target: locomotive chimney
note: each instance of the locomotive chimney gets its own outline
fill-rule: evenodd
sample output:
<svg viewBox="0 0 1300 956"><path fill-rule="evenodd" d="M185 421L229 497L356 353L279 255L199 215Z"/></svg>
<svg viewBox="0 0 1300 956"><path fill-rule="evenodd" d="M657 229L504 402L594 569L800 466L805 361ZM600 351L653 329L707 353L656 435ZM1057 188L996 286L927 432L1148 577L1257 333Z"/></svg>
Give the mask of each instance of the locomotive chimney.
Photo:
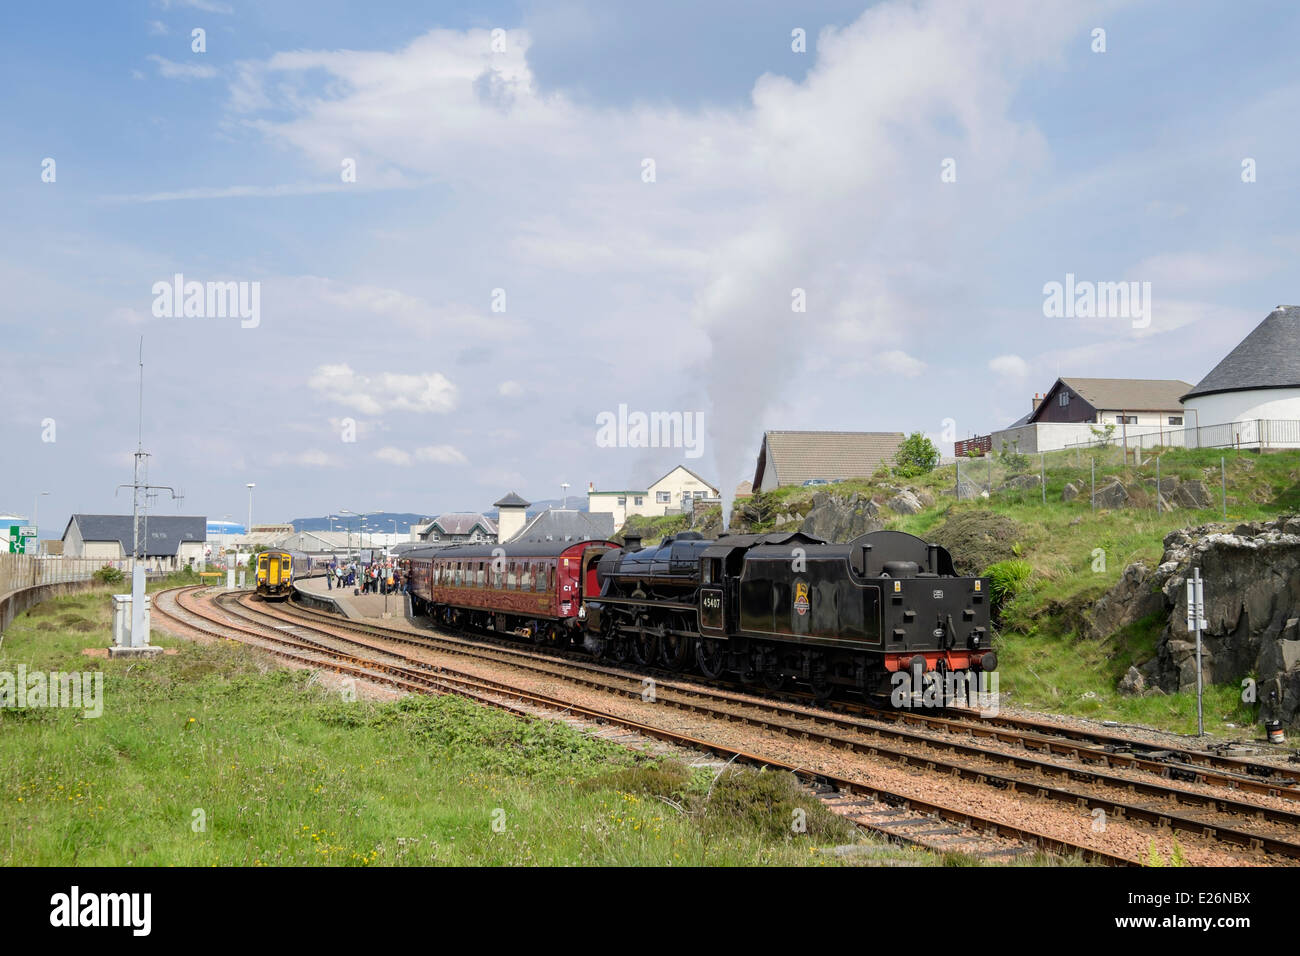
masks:
<svg viewBox="0 0 1300 956"><path fill-rule="evenodd" d="M933 543L927 543L927 559L929 571L935 574L939 573L938 561L937 559L938 545Z"/></svg>
<svg viewBox="0 0 1300 956"><path fill-rule="evenodd" d="M624 550L629 553L638 551L642 549L642 533L635 531L628 531L623 535L624 541Z"/></svg>

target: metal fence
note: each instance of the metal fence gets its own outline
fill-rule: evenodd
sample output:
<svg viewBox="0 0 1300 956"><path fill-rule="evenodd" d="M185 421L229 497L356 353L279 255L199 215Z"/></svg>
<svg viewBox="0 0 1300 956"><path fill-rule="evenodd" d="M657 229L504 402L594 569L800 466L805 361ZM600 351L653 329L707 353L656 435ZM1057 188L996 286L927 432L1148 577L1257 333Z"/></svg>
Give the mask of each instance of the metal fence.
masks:
<svg viewBox="0 0 1300 956"><path fill-rule="evenodd" d="M1267 451L1273 449L1300 448L1300 420L1250 419L1243 421L1169 430L1125 432L1120 425L1109 438L1066 445L1066 450L1119 446L1140 457L1145 452L1163 448L1186 448L1190 449L1229 448Z"/></svg>
<svg viewBox="0 0 1300 956"><path fill-rule="evenodd" d="M1229 447L1196 451L1180 449L1170 455L1167 448L1144 450L1113 445L1066 449L1031 455L1012 452L965 459L943 469L951 477L947 492L961 500L988 499L1027 504L1070 503L1083 510L1148 509L1155 511L1214 511L1226 516L1230 507L1249 504L1246 489L1237 489L1238 460L1258 458L1258 452Z"/></svg>
<svg viewBox="0 0 1300 956"><path fill-rule="evenodd" d="M120 570L129 578L132 566L132 559L104 559L16 554L0 554L0 596L12 591L39 585L87 580L100 568L111 566ZM147 565L150 574L162 573L163 568Z"/></svg>

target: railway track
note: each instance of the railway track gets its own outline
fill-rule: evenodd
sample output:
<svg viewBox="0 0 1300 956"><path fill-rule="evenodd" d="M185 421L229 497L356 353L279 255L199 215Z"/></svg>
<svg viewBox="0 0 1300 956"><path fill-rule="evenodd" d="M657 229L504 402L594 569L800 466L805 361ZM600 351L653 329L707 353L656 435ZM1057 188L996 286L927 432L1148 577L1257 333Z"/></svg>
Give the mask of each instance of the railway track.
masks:
<svg viewBox="0 0 1300 956"><path fill-rule="evenodd" d="M1133 865L1133 860L972 812L856 780L818 772L763 755L637 721L626 716L523 689L515 685L465 674L437 665L406 659L404 663L386 663L331 647L327 640L345 640L368 652L402 659L400 654L362 641L326 634L326 641L287 635L283 624L233 624L189 603L184 597L204 588L184 588L172 593L180 614L167 607L166 600L156 601L157 612L183 628L193 628L215 638L237 637L284 659L417 693L452 693L526 717L561 714L570 719L576 716L597 726L614 725L646 738L660 740L748 764L787 770L811 786L831 809L885 839L942 853L959 852L988 861L1004 861L1038 851L1109 865ZM233 596L217 599L222 614L228 613ZM279 614L265 614L271 620L283 620Z"/></svg>
<svg viewBox="0 0 1300 956"><path fill-rule="evenodd" d="M879 736L889 735L888 724L934 731L925 738L931 746L969 755L987 752L987 748L973 748L956 739L987 740L1019 750L1074 761L1068 770L1105 783L1114 778L1091 769L1098 766L1119 771L1141 771L1163 780L1264 796L1287 802L1300 802L1300 788L1292 771L1265 764L1154 745L1144 746L1128 738L1087 732L1023 718L975 716L969 713L928 714L905 710L888 710L841 703L832 708L798 699L759 703L750 695L682 681L682 674L653 670L657 691L664 689L714 700L724 700L775 715L794 713L844 729L867 730ZM491 636L462 637L442 630L418 633L404 628L357 622L295 604L293 614L363 634L382 634L387 640L478 657L495 648L502 662L540 672L548 665L573 668L568 674L554 673L590 686L601 686L604 678L638 680L622 669L595 663L585 656L537 650ZM1021 766L1049 774L1055 772L1047 762L1022 761ZM1159 786L1144 791L1153 795L1187 794L1187 790ZM1266 819L1287 823L1298 822L1283 811L1266 811ZM1245 806L1233 796L1221 798L1226 807L1243 814ZM902 741L921 741L917 734L898 730L891 739ZM1007 763L1012 755L989 757ZM1195 793L1186 800L1195 803Z"/></svg>
<svg viewBox="0 0 1300 956"><path fill-rule="evenodd" d="M918 764L933 772L1104 813L1105 818L1139 822L1291 859L1300 859L1300 843L1291 838L1300 832L1300 813L1199 792L1140 778L1168 768L1160 763L1130 759L1130 766L1148 773L1126 778L1078 766L1079 745L1069 748L1074 764L1061 764L965 743L948 733L935 737L834 714L808 712L755 703L724 692L668 683L654 685L654 702L718 720L738 722L907 766ZM629 676L590 664L581 668L531 652L492 648L458 638L420 638L402 629L343 621L326 614L271 613L284 621L303 616L406 645L452 647L453 653L502 661L514 667L570 681L629 698L645 699L646 689ZM947 730L957 722L949 720L941 725Z"/></svg>
<svg viewBox="0 0 1300 956"><path fill-rule="evenodd" d="M672 682L653 683L653 703L726 722L750 726L833 748L980 784L1105 814L1103 819L1136 822L1273 857L1300 858L1300 813L1155 782L1170 769L1166 763L1100 751L1110 757L1123 756L1126 769L1146 771L1128 778L1079 765L1089 749L1072 742L1064 752L1074 763L1060 764L964 742L982 737L1040 749L1042 736L992 727L971 735L957 718L936 718L944 733L933 737L891 725L872 710L867 719L753 701L729 692ZM504 664L512 668L581 685L626 698L646 700L646 679L588 662L577 663L538 652L435 633L424 634L382 625L363 624L295 606L253 606L244 595L221 595L216 603L248 623L260 639L286 642L285 627L362 634L385 642ZM928 836L953 836L950 825L935 824L934 818L956 819L936 804L910 820L906 810L890 811L889 830L897 840L915 827ZM409 680L413 661L391 647L334 634L329 637L395 660L377 670ZM305 648L316 656L302 662L321 666L320 654L333 655L351 669L366 667L367 660L316 640L297 640L299 657ZM515 685L489 681L478 691L530 697L534 706L572 708L574 704L554 698L542 699ZM1204 771L1202 781L1240 790L1259 781ZM826 800L837 812L864 814L863 802L830 796ZM885 793L869 798L895 804L900 797L915 809L916 799ZM472 691L474 686L461 683L449 688L443 680L442 692ZM744 753L747 761L783 766L780 762ZM624 722L626 718L601 711L598 720ZM416 669L434 669L446 678L448 669L420 663ZM958 828L956 840L971 839ZM881 832L866 819L856 821ZM458 680L480 680L460 673ZM743 752L723 747L733 757ZM1064 753L1048 746L1049 755Z"/></svg>

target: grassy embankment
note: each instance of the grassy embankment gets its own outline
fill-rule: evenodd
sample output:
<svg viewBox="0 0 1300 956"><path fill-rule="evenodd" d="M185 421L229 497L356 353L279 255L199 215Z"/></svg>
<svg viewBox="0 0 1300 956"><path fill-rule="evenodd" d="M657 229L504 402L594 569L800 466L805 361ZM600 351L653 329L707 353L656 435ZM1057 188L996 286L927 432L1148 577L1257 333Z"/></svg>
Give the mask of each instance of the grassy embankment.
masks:
<svg viewBox="0 0 1300 956"><path fill-rule="evenodd" d="M1002 459L993 461L991 497L955 501L953 465L914 479L852 480L818 488L786 487L751 499L761 518L755 530L771 529L777 515L806 512L816 491L869 495L882 503L894 494L882 484L919 488L934 496L934 503L913 516L881 511L887 527L927 537L940 530L949 519L975 512L1002 516L1016 523L1009 539L977 542L969 554L954 553L955 560L972 559L978 572L998 560L1020 558L1033 568L1028 584L1005 606L998 644L1003 698L1009 705L1153 725L1183 732L1195 731L1195 695L1123 697L1115 684L1131 665L1151 658L1165 620L1150 618L1098 641L1087 637L1085 614L1131 562L1142 561L1153 569L1163 555L1163 538L1175 529L1225 520L1220 503L1220 457L1226 457L1228 522L1258 520L1300 511L1300 452L1266 454L1213 450L1171 450L1161 457L1161 477L1204 481L1214 500L1206 510L1179 509L1159 514L1141 482L1155 477L1154 461L1124 468L1114 450L1097 456L1097 488L1114 475L1134 491L1135 508L1092 511L1089 494L1090 464L1087 453L1048 455L1045 505L1039 489L998 491L1011 474L1040 472L1037 455L1011 469ZM1240 702L1238 686L1207 687L1205 710L1208 731L1233 734L1225 724L1250 725L1255 711ZM963 478L984 487L988 477L988 462L962 462ZM1083 493L1071 502L1061 500L1068 481L1083 485Z"/></svg>
<svg viewBox="0 0 1300 956"><path fill-rule="evenodd" d="M732 769L723 773L640 756L557 723L524 721L459 699L412 697L394 702L346 702L302 671L281 670L265 656L233 643L200 645L155 634L155 642L181 652L148 661L113 661L81 655L81 649L107 644L112 589L48 601L15 620L0 644L0 671L104 671L103 716L56 708L0 709L0 865L200 865L835 864L843 860L826 849L860 840L857 833L781 774ZM881 845L848 860L928 864L954 861ZM795 809L806 811L806 833L791 830Z"/></svg>

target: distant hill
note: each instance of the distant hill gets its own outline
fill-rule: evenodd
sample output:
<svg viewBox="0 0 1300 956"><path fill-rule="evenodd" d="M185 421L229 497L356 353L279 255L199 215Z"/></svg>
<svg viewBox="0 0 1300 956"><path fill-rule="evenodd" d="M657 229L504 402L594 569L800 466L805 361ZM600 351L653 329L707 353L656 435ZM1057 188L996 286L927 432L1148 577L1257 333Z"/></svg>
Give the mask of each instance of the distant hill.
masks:
<svg viewBox="0 0 1300 956"><path fill-rule="evenodd" d="M393 532L393 520L397 523L397 533L405 535L409 532L411 525L420 523L426 518L433 518L440 514L454 509L446 509L432 513L385 512L367 516L365 520L367 529L382 532ZM311 531L315 532L332 530L328 516L295 518L291 521L296 532ZM560 508L565 504L562 498L533 501L525 513L530 518L550 508ZM353 516L343 516L334 518L333 530L339 531L346 530L350 526L354 531L359 529L359 519ZM587 508L586 494L569 496L567 503L567 508L586 512ZM496 521L497 509L489 507L480 512Z"/></svg>
<svg viewBox="0 0 1300 956"><path fill-rule="evenodd" d="M411 525L419 522L427 516L419 513L384 512L366 516L365 520L367 530L390 533L394 531L392 522L396 521L396 532L403 535L408 533ZM297 518L291 521L296 531L331 531L331 522L328 516L317 517ZM361 519L345 515L333 519L333 530L340 531L347 530L349 526L355 531L359 529Z"/></svg>

